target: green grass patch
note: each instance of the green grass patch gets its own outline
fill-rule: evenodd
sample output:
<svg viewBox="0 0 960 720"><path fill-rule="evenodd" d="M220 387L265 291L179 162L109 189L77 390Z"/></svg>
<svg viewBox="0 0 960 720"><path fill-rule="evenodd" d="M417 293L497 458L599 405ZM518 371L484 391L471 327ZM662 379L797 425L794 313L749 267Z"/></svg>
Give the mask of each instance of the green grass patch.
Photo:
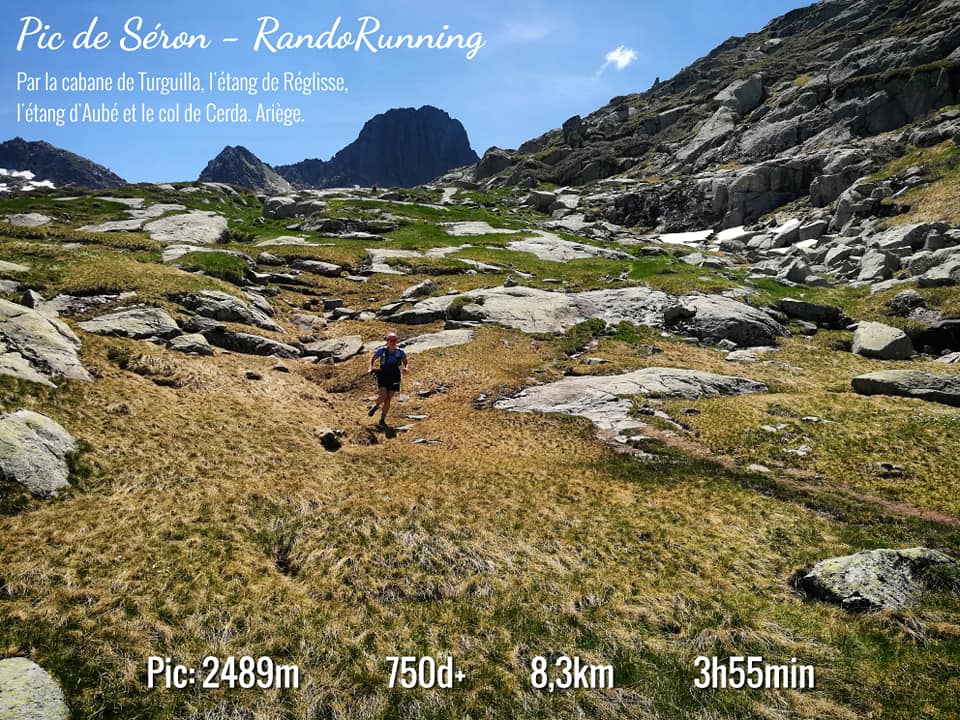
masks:
<svg viewBox="0 0 960 720"><path fill-rule="evenodd" d="M243 284L249 269L248 263L244 258L228 253L199 251L188 253L180 257L176 263L189 272L201 272L207 275L238 285Z"/></svg>

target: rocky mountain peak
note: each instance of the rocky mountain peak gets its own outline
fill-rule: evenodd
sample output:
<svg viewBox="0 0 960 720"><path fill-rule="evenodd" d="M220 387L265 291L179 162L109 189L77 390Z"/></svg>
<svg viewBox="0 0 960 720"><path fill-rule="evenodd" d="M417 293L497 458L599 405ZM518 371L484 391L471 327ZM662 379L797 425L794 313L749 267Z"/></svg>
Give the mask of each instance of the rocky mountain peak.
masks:
<svg viewBox="0 0 960 720"><path fill-rule="evenodd" d="M241 146L226 146L216 157L209 162L199 176L199 181L222 182L276 194L288 193L293 189L290 183L245 147Z"/></svg>
<svg viewBox="0 0 960 720"><path fill-rule="evenodd" d="M10 171L30 171L37 181L49 181L58 187L71 185L96 189L104 189L122 186L126 181L103 166L81 156L43 141L27 141L19 136L0 144L0 167Z"/></svg>

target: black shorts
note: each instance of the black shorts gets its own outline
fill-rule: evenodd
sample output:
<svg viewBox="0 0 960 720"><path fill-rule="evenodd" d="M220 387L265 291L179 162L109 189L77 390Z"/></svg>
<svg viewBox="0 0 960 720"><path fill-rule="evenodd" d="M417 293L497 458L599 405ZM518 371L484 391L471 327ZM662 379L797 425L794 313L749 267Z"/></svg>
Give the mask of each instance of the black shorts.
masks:
<svg viewBox="0 0 960 720"><path fill-rule="evenodd" d="M391 392L399 392L401 381L400 373L385 373L381 371L377 375L378 388L384 388Z"/></svg>

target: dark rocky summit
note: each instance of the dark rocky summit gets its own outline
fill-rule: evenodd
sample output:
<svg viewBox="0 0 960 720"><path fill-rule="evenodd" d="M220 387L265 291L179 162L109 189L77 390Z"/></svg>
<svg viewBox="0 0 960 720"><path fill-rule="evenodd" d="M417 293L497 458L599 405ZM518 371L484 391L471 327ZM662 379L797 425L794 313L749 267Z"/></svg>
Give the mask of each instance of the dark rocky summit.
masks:
<svg viewBox="0 0 960 720"><path fill-rule="evenodd" d="M546 182L562 185L584 185L617 175L619 186L592 201L591 215L622 225L658 228L670 232L709 227L732 227L757 220L761 215L792 201L808 198L812 207L824 207L839 199L857 181L902 154L907 145L927 147L960 135L960 113L935 111L960 103L960 28L953 0L826 0L775 19L759 32L730 39L668 80L638 94L617 97L586 117L577 116L514 151L491 148L466 179L479 184L534 186ZM835 227L881 203L870 187L844 201ZM892 132L917 122L902 133Z"/></svg>
<svg viewBox="0 0 960 720"><path fill-rule="evenodd" d="M17 137L0 144L0 168L17 171L31 171L38 180L48 180L58 187L70 185L95 189L105 189L118 187L126 184L125 180L104 167L84 157L42 141L28 141Z"/></svg>
<svg viewBox="0 0 960 720"><path fill-rule="evenodd" d="M371 119L366 123L355 141L341 150L330 160L308 159L292 165L277 166L276 171L293 184L310 188L379 184L383 186L410 187L427 182L454 168L477 163L478 157L472 149L462 124L443 111L431 106L418 108L392 109Z"/></svg>
<svg viewBox="0 0 960 720"><path fill-rule="evenodd" d="M243 146L226 146L216 157L209 162L199 176L199 181L222 182L275 194L289 193L293 189L288 181L282 177L269 165L265 163Z"/></svg>

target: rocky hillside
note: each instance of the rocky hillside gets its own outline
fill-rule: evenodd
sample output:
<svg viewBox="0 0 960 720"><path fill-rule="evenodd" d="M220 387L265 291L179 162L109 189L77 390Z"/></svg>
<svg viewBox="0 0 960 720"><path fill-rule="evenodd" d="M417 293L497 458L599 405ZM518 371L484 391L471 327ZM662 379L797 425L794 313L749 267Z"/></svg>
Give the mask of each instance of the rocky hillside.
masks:
<svg viewBox="0 0 960 720"><path fill-rule="evenodd" d="M31 142L18 137L0 144L0 167L10 171L30 171L38 181L48 180L58 187L70 185L95 189L115 188L126 184L125 180L104 167L84 157L42 141Z"/></svg>
<svg viewBox="0 0 960 720"><path fill-rule="evenodd" d="M278 174L272 167L265 163L243 146L226 146L216 157L209 162L199 176L199 181L229 183L242 187L259 190L272 194L282 194L292 191L290 183Z"/></svg>
<svg viewBox="0 0 960 720"><path fill-rule="evenodd" d="M443 111L431 106L418 108L392 109L371 119L366 123L355 141L341 150L330 160L308 159L292 165L279 166L275 169L288 180L301 187L314 188L360 185L364 186L411 187L427 182L454 168L475 163L478 159L471 147L463 125Z"/></svg>
<svg viewBox="0 0 960 720"><path fill-rule="evenodd" d="M667 81L657 83L645 92L616 98L588 116L569 118L562 127L523 144L517 151L489 150L469 178L479 183L534 186L540 183L583 185L614 176L623 182L596 203L595 214L618 223L670 230L738 226L799 198L818 208L832 203L856 180L904 153L908 145L933 146L960 133L956 114L935 112L960 103L960 5L954 0L826 0L776 19L755 34L732 38Z"/></svg>

